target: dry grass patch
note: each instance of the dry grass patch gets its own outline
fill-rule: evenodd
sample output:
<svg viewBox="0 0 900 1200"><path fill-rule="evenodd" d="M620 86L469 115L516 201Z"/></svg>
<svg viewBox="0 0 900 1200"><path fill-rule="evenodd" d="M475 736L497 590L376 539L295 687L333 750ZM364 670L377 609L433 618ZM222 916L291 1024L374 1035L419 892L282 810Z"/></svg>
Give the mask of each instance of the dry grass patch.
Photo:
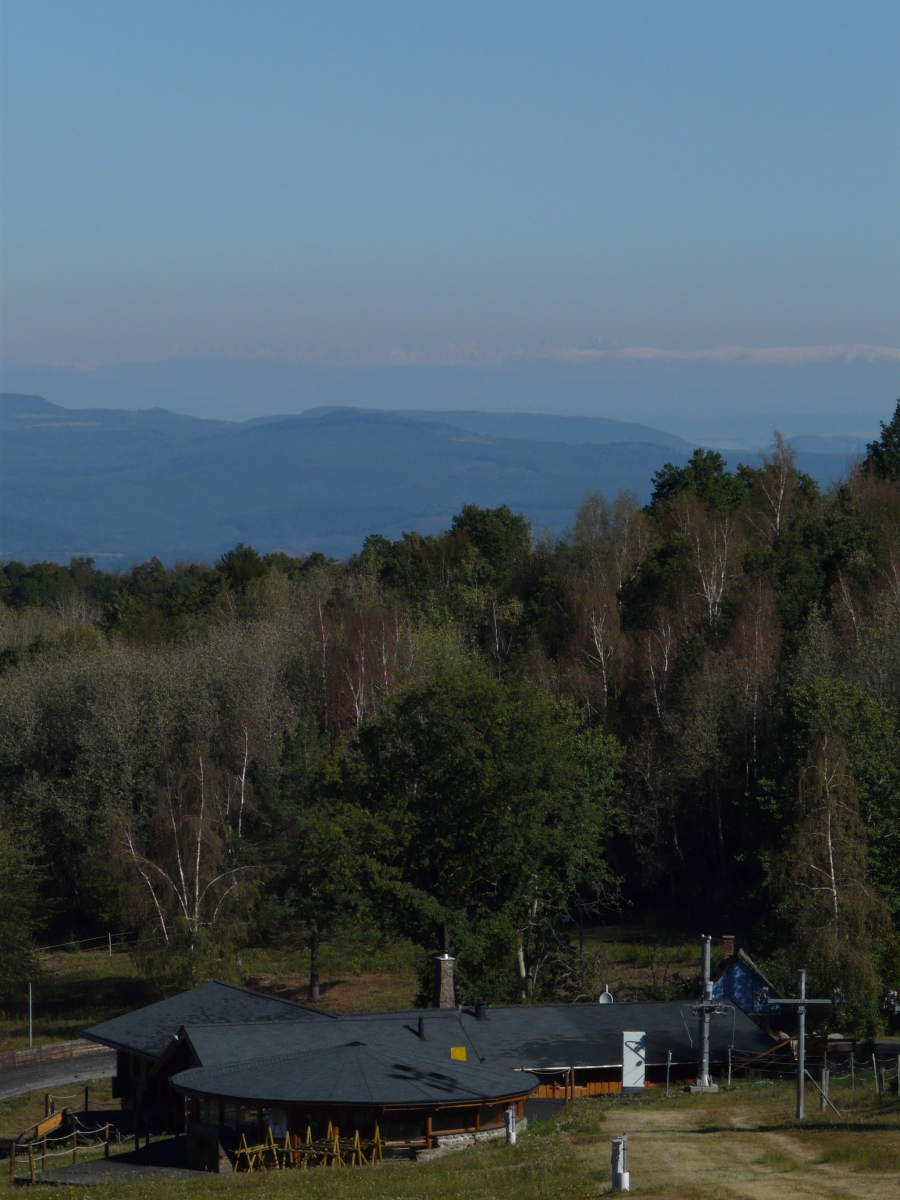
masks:
<svg viewBox="0 0 900 1200"><path fill-rule="evenodd" d="M898 1194L900 1194L900 1139L896 1135L872 1134L861 1131L829 1138L821 1156L822 1163L843 1166L853 1172L870 1172L894 1174L898 1181Z"/></svg>
<svg viewBox="0 0 900 1200"><path fill-rule="evenodd" d="M321 979L319 1007L328 1012L341 1013L413 1008L418 986L417 974L408 968L393 971L378 971L362 972L357 975ZM297 972L283 975L259 974L248 977L247 986L266 993L307 1004L308 980Z"/></svg>

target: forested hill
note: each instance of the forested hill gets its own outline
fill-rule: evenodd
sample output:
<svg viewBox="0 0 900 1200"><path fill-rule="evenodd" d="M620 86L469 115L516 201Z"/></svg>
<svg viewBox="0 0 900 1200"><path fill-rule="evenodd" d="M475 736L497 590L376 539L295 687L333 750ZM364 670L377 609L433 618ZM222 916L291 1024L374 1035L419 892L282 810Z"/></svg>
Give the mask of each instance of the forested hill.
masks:
<svg viewBox="0 0 900 1200"><path fill-rule="evenodd" d="M403 414L336 408L295 417L236 423L181 417L162 409L131 412L103 409L67 410L37 397L0 396L0 558L67 561L73 556L91 555L108 566L158 557L169 564L179 559L212 559L239 541L296 555L318 551L342 557L358 551L369 532L396 538L406 529L432 534L446 527L464 502L491 507L505 503L526 515L534 527L560 534L571 524L584 492L599 489L610 495L629 488L643 502L649 499L652 474L667 460L683 466L691 450L690 444L662 431L624 422L518 414L454 413L436 421L435 414ZM799 465L825 485L845 470L847 455L801 452Z"/></svg>
<svg viewBox="0 0 900 1200"><path fill-rule="evenodd" d="M579 954L577 928L603 922L736 934L778 985L791 988L802 965L814 993L846 992L845 1029L876 1030L880 997L900 976L900 403L893 419L845 481L824 493L780 440L761 464L730 472L717 452L701 450L657 470L648 506L628 495L584 497L565 541L535 536L525 517L506 506L463 506L439 535L370 536L350 560L265 554L239 544L215 562L166 568L157 558L117 575L82 557L67 565L6 563L0 571L0 991L33 977L32 944L115 928L136 934L149 978L168 988L209 975L242 977L241 947L276 937L308 946L313 996L319 943L344 926L415 943L424 967L439 948L456 955L460 999L597 998L606 978L602 946ZM650 995L680 994L657 963ZM381 418L361 424L375 439Z"/></svg>

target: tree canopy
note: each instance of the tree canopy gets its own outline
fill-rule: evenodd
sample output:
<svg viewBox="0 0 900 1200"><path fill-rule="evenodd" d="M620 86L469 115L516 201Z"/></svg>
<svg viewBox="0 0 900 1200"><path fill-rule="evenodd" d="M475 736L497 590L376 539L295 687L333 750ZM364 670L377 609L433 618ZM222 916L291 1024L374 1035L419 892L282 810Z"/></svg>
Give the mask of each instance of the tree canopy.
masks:
<svg viewBox="0 0 900 1200"><path fill-rule="evenodd" d="M366 814L369 868L385 915L412 940L451 952L461 960L459 985L462 996L505 999L519 990L530 996L543 967L561 948L564 921L583 907L593 911L616 892L605 854L615 821L621 749L613 736L585 727L571 703L557 703L541 687L523 678L505 685L478 666L440 676L424 686L397 694L363 729L346 767L357 806ZM523 973L519 982L510 979L510 967L517 952Z"/></svg>
<svg viewBox="0 0 900 1200"><path fill-rule="evenodd" d="M424 960L446 946L456 955L463 997L595 996L597 981L575 980L571 930L623 919L643 927L706 932L711 913L746 943L778 983L791 987L797 965L816 971L817 986L853 988L855 1029L876 1028L880 990L900 984L900 406L865 460L824 493L798 469L793 447L777 434L770 452L733 470L716 451L698 449L684 468L668 464L655 476L652 502L588 493L565 539L537 536L521 513L466 505L442 533L373 534L348 562L235 547L214 564L145 562L126 572L101 572L90 559L0 566L0 827L8 832L2 849L27 952L41 923L49 935L132 927L156 954L174 920L181 953L226 955L236 976L246 941L289 936L310 949L350 924L415 941ZM835 860L828 922L811 886L830 827ZM177 878L187 844L201 848L192 901Z"/></svg>

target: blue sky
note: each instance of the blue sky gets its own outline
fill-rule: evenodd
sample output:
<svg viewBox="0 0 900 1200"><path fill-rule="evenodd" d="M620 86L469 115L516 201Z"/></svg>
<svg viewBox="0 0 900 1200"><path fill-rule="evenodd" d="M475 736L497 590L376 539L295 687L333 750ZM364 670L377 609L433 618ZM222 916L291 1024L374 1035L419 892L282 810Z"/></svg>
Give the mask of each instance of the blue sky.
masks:
<svg viewBox="0 0 900 1200"><path fill-rule="evenodd" d="M896 3L422 3L120 3L3 0L0 23L0 352L6 360L66 366L204 355L322 360L353 364L456 363L639 354L759 355L767 362L900 357L900 71L900 6Z"/></svg>

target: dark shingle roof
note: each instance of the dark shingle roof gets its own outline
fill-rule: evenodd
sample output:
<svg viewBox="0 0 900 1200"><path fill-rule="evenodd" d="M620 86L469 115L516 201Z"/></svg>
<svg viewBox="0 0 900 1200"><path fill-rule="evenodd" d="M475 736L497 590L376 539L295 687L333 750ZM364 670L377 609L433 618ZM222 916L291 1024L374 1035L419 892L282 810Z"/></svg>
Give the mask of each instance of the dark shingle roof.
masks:
<svg viewBox="0 0 900 1200"><path fill-rule="evenodd" d="M414 1027L419 1016L424 1016L427 1041L445 1048L452 1044L466 1044L491 1061L502 1061L511 1066L547 1069L552 1067L621 1065L622 1059L622 1036L625 1031L645 1032L648 1064L664 1063L671 1049L674 1063L697 1061L698 1020L691 1013L691 1002L649 1002L622 1004L519 1005L488 1007L486 1020L477 1020L472 1012L452 1010L362 1015L341 1018L341 1026L352 1022L355 1029L366 1028L379 1023L398 1028ZM734 1012L711 1020L711 1053L713 1061L724 1062L734 1034L734 1046L748 1053L761 1053L773 1043L746 1014L735 1008ZM315 1029L316 1037L328 1033Z"/></svg>
<svg viewBox="0 0 900 1200"><path fill-rule="evenodd" d="M172 1077L177 1090L263 1103L282 1104L317 1104L410 1107L420 1105L451 1104L497 1101L532 1091L539 1082L536 1076L482 1063L473 1056L459 1062L426 1047L418 1038L397 1046L369 1045L356 1040L314 1050L273 1056L235 1064L190 1069Z"/></svg>
<svg viewBox="0 0 900 1200"><path fill-rule="evenodd" d="M164 1051L180 1028L187 1024L220 1025L225 1023L250 1024L258 1021L285 1023L309 1022L330 1024L333 1019L320 1011L294 1002L256 992L220 981L212 981L181 994L102 1023L84 1031L84 1036L107 1045L151 1058L156 1058Z"/></svg>
<svg viewBox="0 0 900 1200"><path fill-rule="evenodd" d="M355 1040L391 1057L435 1056L444 1065L450 1062L450 1046L466 1046L469 1060L494 1068L596 1067L621 1064L623 1031L645 1032L648 1065L664 1063L669 1050L675 1063L691 1063L697 1058L697 1024L688 1002L593 1005L519 1005L488 1007L486 1020L477 1020L471 1010L419 1010L331 1017L309 1007L217 981L86 1030L91 1039L157 1060L182 1029L203 1068L240 1064L285 1055L336 1048ZM724 1062L729 1044L747 1056L768 1050L772 1041L736 1006L734 1012L711 1022L711 1055L713 1062ZM420 1041L416 1032L419 1019L424 1021L425 1041Z"/></svg>
<svg viewBox="0 0 900 1200"><path fill-rule="evenodd" d="M479 1021L468 1011L442 1010L363 1014L342 1017L326 1022L189 1025L182 1031L203 1067L240 1063L283 1054L337 1047L354 1039L392 1053L433 1055L449 1063L451 1046L465 1046L468 1060L478 1060L495 1067L511 1068L593 1067L621 1065L623 1031L645 1032L648 1064L664 1064L671 1049L674 1063L696 1062L698 1030L688 1002L611 1005L504 1006L488 1008L488 1019ZM724 1062L734 1034L734 1046L745 1054L763 1053L772 1041L738 1008L711 1021L711 1054L713 1062ZM418 1018L424 1021L425 1042L417 1038Z"/></svg>

